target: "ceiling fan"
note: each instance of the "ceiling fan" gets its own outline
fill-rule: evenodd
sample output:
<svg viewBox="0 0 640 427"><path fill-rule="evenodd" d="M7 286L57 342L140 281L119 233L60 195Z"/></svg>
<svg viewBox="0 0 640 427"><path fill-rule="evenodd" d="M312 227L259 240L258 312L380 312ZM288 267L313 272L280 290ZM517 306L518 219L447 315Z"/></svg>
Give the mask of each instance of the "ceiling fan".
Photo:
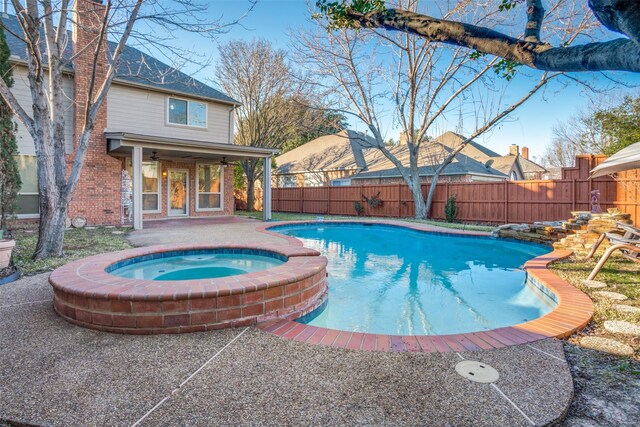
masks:
<svg viewBox="0 0 640 427"><path fill-rule="evenodd" d="M151 160L155 162L156 162L160 160L159 156L157 155L157 151L152 151L152 155L150 157Z"/></svg>

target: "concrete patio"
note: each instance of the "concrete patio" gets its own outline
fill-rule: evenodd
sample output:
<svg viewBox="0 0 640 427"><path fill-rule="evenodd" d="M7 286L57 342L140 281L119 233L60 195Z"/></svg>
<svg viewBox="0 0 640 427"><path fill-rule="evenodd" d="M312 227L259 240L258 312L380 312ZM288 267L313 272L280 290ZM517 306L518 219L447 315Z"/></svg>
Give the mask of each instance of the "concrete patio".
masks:
<svg viewBox="0 0 640 427"><path fill-rule="evenodd" d="M560 341L553 339L491 351L452 353L382 353L344 350L289 341L264 333L253 327L192 334L153 336L125 336L94 331L71 325L57 316L52 309L52 292L45 273L0 287L0 387L0 420L22 424L65 426L120 425L508 425L543 425L561 418L570 404L573 394L572 380ZM131 235L129 240L138 244L239 239L262 240L286 245L283 239L254 231L259 221L239 220L184 223L179 227L148 227ZM458 375L453 368L463 359L478 360L496 367L501 378L494 384L474 383Z"/></svg>

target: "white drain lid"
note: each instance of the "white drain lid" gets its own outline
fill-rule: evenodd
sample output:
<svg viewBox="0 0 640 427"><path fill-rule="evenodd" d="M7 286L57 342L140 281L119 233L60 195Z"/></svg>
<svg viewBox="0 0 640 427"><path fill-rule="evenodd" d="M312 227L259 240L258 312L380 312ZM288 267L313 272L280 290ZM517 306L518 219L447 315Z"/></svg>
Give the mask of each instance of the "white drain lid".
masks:
<svg viewBox="0 0 640 427"><path fill-rule="evenodd" d="M499 379L499 374L497 370L487 364L476 361L465 360L458 363L455 367L456 372L460 375L472 381L482 383L493 383Z"/></svg>

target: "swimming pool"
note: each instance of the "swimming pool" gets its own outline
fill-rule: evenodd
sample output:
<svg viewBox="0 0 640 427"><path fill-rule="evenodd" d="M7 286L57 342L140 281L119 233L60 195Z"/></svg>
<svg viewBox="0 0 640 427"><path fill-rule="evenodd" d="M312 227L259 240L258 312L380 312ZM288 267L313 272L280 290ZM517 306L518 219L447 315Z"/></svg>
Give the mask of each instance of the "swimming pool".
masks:
<svg viewBox="0 0 640 427"><path fill-rule="evenodd" d="M162 281L167 280L187 280L217 278L246 274L271 268L282 265L287 259L276 254L260 254L247 250L211 250L189 251L170 253L162 253L129 259L108 267L107 272L125 278Z"/></svg>
<svg viewBox="0 0 640 427"><path fill-rule="evenodd" d="M328 258L329 296L326 305L297 320L313 326L347 331L399 335L434 335L455 334L482 331L519 324L541 317L555 309L556 302L530 283L522 266L527 261L550 251L542 246L482 237L461 236L422 232L405 228L378 224L348 223L311 223L269 227L270 230L300 239L305 247L317 250Z"/></svg>

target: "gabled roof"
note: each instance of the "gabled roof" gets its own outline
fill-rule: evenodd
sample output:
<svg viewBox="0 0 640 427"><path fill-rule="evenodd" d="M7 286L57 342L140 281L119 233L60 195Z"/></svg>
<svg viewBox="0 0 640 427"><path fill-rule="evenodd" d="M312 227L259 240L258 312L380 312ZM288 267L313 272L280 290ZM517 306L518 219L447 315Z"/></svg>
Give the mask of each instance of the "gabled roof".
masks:
<svg viewBox="0 0 640 427"><path fill-rule="evenodd" d="M238 105L236 100L145 53L131 46L126 46L122 53L117 69L115 81L127 84L146 87L168 93L181 94L192 97ZM13 59L23 61L27 60L25 43L10 33L23 34L17 16L11 15L0 15L0 21L9 31L5 30L6 39ZM72 33L68 31L68 43L63 54L63 59L68 60L72 57L73 52ZM117 43L108 41L108 49L112 52L116 49ZM73 73L73 68L69 64L68 71Z"/></svg>
<svg viewBox="0 0 640 427"><path fill-rule="evenodd" d="M518 160L519 156L509 155L504 156L500 156L492 157L486 160L486 163L490 165L493 168L505 174L505 175L509 175L514 168L519 169Z"/></svg>
<svg viewBox="0 0 640 427"><path fill-rule="evenodd" d="M375 158L382 155L375 147L377 142L372 138L358 132L350 130L344 130L335 134L322 136L283 154L275 159L277 167L274 174L283 174L299 173L317 171L350 170L361 170L375 162Z"/></svg>
<svg viewBox="0 0 640 427"><path fill-rule="evenodd" d="M519 162L523 172L525 173L530 172L548 172L548 170L544 167L528 159L521 156L519 156Z"/></svg>

